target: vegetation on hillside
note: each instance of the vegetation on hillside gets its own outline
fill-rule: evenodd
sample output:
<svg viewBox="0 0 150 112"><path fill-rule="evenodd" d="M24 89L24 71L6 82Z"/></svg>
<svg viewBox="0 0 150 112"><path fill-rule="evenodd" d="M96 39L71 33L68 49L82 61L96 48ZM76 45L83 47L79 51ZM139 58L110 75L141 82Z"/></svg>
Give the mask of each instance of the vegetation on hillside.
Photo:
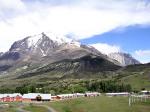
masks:
<svg viewBox="0 0 150 112"><path fill-rule="evenodd" d="M130 92L131 90L131 86L128 84L122 84L115 82L111 80L102 81L98 80L80 80L71 82L67 82L67 80L65 81L61 81L60 83L54 82L52 84L48 85L40 85L36 84L19 86L14 89L0 89L0 92L3 93L8 93L6 92L12 93L14 92L23 94L26 93L44 93L58 94L65 93L83 93L87 91L91 91L104 92L122 92L126 91Z"/></svg>
<svg viewBox="0 0 150 112"><path fill-rule="evenodd" d="M129 91L127 92L134 91L138 91L146 89L150 90L150 64L147 64L143 65L139 65L129 66L121 69L115 72L116 71L111 71L94 73L90 72L86 73L87 72L75 74L71 73L64 74L64 72L49 72L38 75L25 78L17 79L18 75L1 76L0 81L0 93L6 93L19 92L23 94L23 93L32 92L49 93L54 94L66 93L83 92L88 91L109 92L116 92Z"/></svg>

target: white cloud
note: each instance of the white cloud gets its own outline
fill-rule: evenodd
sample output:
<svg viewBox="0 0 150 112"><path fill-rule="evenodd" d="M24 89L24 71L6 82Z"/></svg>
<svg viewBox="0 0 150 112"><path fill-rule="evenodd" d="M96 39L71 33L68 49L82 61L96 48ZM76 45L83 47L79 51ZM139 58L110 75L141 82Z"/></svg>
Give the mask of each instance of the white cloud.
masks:
<svg viewBox="0 0 150 112"><path fill-rule="evenodd" d="M135 58L139 60L143 63L145 63L150 62L150 50L138 50L134 52L133 55Z"/></svg>
<svg viewBox="0 0 150 112"><path fill-rule="evenodd" d="M26 36L47 31L51 31L55 33L59 33L65 35L70 33L76 36L77 39L83 39L88 38L94 35L101 34L116 29L120 27L124 27L137 24L144 25L150 24L150 12L149 14L150 7L150 3L145 0L126 0L122 1L114 0L107 0L103 1L97 0L75 0L71 1L67 0L44 0L44 2L40 2L40 0L31 1L29 0L0 0L0 40L1 38L0 45L0 51L5 51L9 48L10 44L14 41L25 37Z"/></svg>
<svg viewBox="0 0 150 112"><path fill-rule="evenodd" d="M135 54L139 56L149 56L150 58L150 50L137 50L139 51L135 51Z"/></svg>
<svg viewBox="0 0 150 112"><path fill-rule="evenodd" d="M92 46L98 50L102 53L106 54L107 56L109 53L120 52L122 51L120 47L120 46L115 45L111 45L104 43L97 43L95 44L91 44L91 46Z"/></svg>
<svg viewBox="0 0 150 112"><path fill-rule="evenodd" d="M2 18L5 22L5 19L9 18L7 17L12 17L14 15L25 12L26 10L25 4L20 0L0 0L0 21Z"/></svg>
<svg viewBox="0 0 150 112"><path fill-rule="evenodd" d="M19 10L17 11L24 9L25 7L24 8L24 3L20 0L12 0L14 1L10 0L1 0L0 3L1 6L0 9L4 11L5 10L11 9L12 10Z"/></svg>

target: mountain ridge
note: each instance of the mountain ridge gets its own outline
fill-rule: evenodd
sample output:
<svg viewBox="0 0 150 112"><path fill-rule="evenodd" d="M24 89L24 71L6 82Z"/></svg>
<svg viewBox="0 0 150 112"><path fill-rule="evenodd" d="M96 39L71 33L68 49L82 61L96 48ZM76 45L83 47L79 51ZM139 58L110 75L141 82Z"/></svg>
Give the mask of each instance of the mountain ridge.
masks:
<svg viewBox="0 0 150 112"><path fill-rule="evenodd" d="M121 66L119 62L116 60L108 57L107 55L103 54L93 47L88 45L83 45L78 42L66 37L60 36L60 37L52 33L48 33L48 35L44 33L41 33L41 34L30 36L27 37L21 40L15 41L12 45L8 52L4 53L0 56L0 63L1 67L0 71L8 72L18 70L16 69L22 68L26 65L25 69L32 67L32 68L36 68L57 62L59 62L66 59L71 60L81 59L84 57L88 56L100 58L109 62L110 63L106 63L102 66L101 64L102 69L103 68L108 65L107 64L115 67L116 66ZM99 66L100 62L96 65ZM94 58L93 60L90 61L94 61Z"/></svg>

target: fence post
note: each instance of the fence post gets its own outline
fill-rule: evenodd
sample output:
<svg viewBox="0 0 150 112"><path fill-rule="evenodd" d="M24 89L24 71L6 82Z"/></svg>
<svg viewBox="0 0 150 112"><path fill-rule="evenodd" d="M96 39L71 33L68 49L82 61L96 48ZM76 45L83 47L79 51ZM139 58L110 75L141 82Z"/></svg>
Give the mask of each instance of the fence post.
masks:
<svg viewBox="0 0 150 112"><path fill-rule="evenodd" d="M131 95L129 95L129 108L131 105Z"/></svg>

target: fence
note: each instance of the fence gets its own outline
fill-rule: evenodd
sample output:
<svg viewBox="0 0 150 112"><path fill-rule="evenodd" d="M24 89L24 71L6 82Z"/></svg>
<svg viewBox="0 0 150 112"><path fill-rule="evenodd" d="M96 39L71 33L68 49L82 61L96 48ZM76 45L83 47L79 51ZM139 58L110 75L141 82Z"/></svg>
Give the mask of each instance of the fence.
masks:
<svg viewBox="0 0 150 112"><path fill-rule="evenodd" d="M129 106L130 106L135 103L138 102L146 102L150 99L150 95L130 95L129 98Z"/></svg>

